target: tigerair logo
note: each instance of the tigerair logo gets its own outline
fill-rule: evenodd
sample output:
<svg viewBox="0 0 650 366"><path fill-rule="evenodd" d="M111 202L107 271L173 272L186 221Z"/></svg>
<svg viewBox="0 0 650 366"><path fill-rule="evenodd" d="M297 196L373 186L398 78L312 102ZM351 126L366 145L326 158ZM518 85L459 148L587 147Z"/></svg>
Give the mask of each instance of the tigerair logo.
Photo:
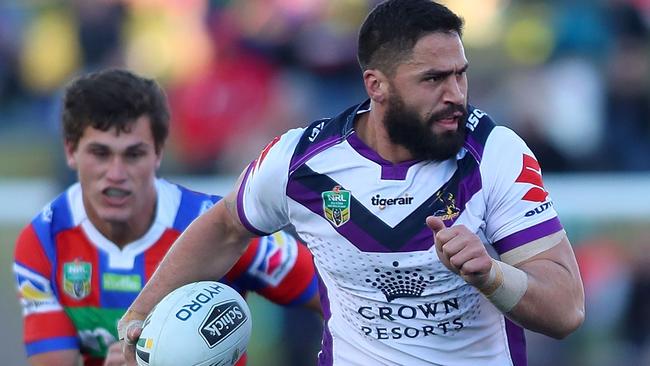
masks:
<svg viewBox="0 0 650 366"><path fill-rule="evenodd" d="M403 197L393 198L383 198L378 194L371 198L371 204L374 206L378 206L379 209L383 209L388 206L399 205L410 205L413 201L413 197L408 195L408 192Z"/></svg>
<svg viewBox="0 0 650 366"><path fill-rule="evenodd" d="M436 210L433 215L439 217L443 220L452 220L459 216L460 210L456 207L455 203L454 194L447 192L438 192L436 198L436 202L441 202L443 207L444 208Z"/></svg>
<svg viewBox="0 0 650 366"><path fill-rule="evenodd" d="M548 193L545 189L543 184L540 165L534 157L524 154L523 155L523 164L521 172L515 181L517 183L526 183L534 186L528 190L522 198L522 200L534 202L545 202L548 195Z"/></svg>
<svg viewBox="0 0 650 366"><path fill-rule="evenodd" d="M399 262L395 261L391 263L394 269L383 271L379 268L374 268L375 278L366 278L365 281L381 291L389 302L397 298L416 297L420 297L426 287L434 281L434 276L422 274L422 271L419 267L412 270L405 270L399 269Z"/></svg>

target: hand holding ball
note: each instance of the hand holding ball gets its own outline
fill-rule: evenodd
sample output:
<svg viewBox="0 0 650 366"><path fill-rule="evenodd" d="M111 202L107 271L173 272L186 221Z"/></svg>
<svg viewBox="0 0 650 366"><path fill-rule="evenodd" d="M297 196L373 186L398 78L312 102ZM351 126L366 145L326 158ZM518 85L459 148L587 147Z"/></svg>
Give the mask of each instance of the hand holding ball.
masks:
<svg viewBox="0 0 650 366"><path fill-rule="evenodd" d="M212 281L202 281L185 285L173 291L161 300L145 320L141 335L136 346L136 359L139 366L175 366L234 365L246 350L250 338L252 327L251 314L246 302L237 291L221 283Z"/></svg>

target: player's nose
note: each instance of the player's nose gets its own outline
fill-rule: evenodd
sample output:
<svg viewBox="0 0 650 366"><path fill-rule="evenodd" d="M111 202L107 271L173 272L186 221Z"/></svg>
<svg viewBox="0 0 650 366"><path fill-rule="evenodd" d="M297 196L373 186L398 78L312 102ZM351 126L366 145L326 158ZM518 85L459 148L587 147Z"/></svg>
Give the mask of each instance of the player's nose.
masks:
<svg viewBox="0 0 650 366"><path fill-rule="evenodd" d="M443 98L445 103L448 103L456 105L465 105L465 97L466 91L464 87L463 81L458 79L455 75L452 75L445 80Z"/></svg>
<svg viewBox="0 0 650 366"><path fill-rule="evenodd" d="M127 179L127 173L126 166L123 160L118 157L115 157L110 161L106 175L107 178L112 181L121 181Z"/></svg>

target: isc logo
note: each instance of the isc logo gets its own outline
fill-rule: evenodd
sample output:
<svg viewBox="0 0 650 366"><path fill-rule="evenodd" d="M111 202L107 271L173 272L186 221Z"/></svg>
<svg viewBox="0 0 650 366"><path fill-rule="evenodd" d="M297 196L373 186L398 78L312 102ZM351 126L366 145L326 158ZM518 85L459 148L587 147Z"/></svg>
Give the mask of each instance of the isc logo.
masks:
<svg viewBox="0 0 650 366"><path fill-rule="evenodd" d="M468 117L466 127L472 131L474 131L482 117L485 116L485 112L482 111L478 109L474 109L471 115Z"/></svg>
<svg viewBox="0 0 650 366"><path fill-rule="evenodd" d="M317 126L313 128L311 134L308 139L309 139L310 142L314 142L316 138L320 133L322 129L324 126L325 122L322 122L317 125Z"/></svg>

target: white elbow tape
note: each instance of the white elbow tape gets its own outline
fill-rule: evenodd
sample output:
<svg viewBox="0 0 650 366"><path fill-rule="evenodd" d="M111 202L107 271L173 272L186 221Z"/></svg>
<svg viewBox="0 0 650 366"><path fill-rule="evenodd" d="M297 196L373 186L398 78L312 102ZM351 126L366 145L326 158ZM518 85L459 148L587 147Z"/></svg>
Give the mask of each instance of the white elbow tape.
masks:
<svg viewBox="0 0 650 366"><path fill-rule="evenodd" d="M509 312L521 299L524 295L528 286L528 280L527 275L524 271L500 261L493 260L493 264L491 269L487 288L481 290L488 300L494 304L496 308L505 313Z"/></svg>

